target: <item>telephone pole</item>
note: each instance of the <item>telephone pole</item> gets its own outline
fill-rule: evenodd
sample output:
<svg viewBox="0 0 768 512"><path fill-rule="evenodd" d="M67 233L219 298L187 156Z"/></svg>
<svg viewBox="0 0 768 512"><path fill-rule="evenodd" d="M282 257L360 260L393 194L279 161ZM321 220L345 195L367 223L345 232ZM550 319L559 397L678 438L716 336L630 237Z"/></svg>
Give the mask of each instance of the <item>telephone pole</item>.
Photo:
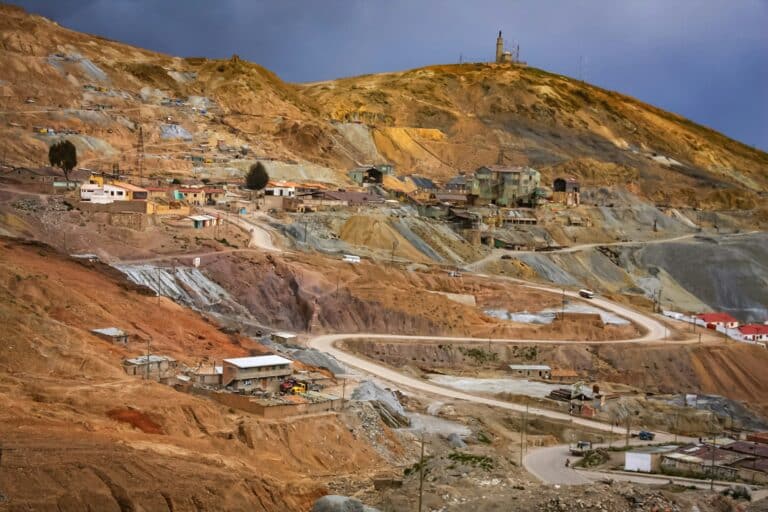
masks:
<svg viewBox="0 0 768 512"><path fill-rule="evenodd" d="M147 343L146 364L146 380L148 381L150 378L150 349L151 337L147 337Z"/></svg>
<svg viewBox="0 0 768 512"><path fill-rule="evenodd" d="M419 467L419 485L418 508L418 512L422 512L423 486L424 479L425 475L425 462L424 458L425 446L425 434L422 429L421 442L420 458Z"/></svg>

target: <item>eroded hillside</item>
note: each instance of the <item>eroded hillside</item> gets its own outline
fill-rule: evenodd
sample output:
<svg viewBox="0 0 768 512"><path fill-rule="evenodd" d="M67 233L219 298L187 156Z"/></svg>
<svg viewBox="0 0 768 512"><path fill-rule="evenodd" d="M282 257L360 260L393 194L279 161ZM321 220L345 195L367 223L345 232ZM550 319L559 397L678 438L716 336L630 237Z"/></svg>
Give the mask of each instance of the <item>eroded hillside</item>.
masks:
<svg viewBox="0 0 768 512"><path fill-rule="evenodd" d="M65 136L78 146L81 165L107 170L116 164L127 170L135 170L139 128L143 130L146 176L188 175L221 178L239 176L256 159L267 160L272 176L346 183L346 171L353 165L385 160L393 162L400 174L419 173L440 178L496 162L533 165L543 170L546 184L555 173L579 175L587 185L623 185L660 203L695 205L707 208L752 208L756 202L756 193L765 190L768 155L687 120L623 95L530 67L492 64L448 65L302 85L287 84L266 69L233 56L228 61L167 56L65 29L42 17L29 15L17 8L0 5L0 62L4 71L0 88L4 101L2 150L14 164L34 164L44 160L48 144Z"/></svg>

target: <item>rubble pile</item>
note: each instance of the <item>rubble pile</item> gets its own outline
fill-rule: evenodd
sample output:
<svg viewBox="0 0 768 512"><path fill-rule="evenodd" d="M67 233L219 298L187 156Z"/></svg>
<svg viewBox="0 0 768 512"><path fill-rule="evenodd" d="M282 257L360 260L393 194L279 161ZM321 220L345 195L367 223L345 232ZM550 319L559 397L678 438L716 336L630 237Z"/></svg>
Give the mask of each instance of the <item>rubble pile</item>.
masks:
<svg viewBox="0 0 768 512"><path fill-rule="evenodd" d="M372 381L364 381L352 392L352 400L370 402L371 406L376 410L384 423L391 428L396 428L405 427L410 425L410 419L406 416L404 408L392 391L383 389L378 386Z"/></svg>

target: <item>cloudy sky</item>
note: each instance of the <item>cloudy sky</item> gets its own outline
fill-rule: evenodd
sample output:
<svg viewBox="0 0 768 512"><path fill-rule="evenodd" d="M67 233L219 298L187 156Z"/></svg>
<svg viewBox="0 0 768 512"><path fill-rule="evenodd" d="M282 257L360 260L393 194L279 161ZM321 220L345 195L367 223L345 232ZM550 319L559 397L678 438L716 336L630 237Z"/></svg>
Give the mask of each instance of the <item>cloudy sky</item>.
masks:
<svg viewBox="0 0 768 512"><path fill-rule="evenodd" d="M182 56L228 57L234 53L271 69L287 81L313 81L353 75L411 68L430 64L493 59L496 32L502 29L510 44L520 43L522 58L533 66L583 79L601 86L623 92L709 126L753 146L768 149L768 0L281 0L11 0L17 4L55 20L66 27L100 35L142 47Z"/></svg>

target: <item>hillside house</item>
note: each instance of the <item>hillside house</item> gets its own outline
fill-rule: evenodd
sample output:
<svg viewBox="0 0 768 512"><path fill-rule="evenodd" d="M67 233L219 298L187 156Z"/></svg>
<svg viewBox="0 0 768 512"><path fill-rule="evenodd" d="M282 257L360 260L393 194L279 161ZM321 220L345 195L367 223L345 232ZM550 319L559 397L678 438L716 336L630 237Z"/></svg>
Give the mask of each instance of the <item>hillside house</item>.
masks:
<svg viewBox="0 0 768 512"><path fill-rule="evenodd" d="M694 444L681 447L674 451L662 455L661 468L671 469L709 476L714 474L715 478L731 479L738 475L738 470L734 467L729 467L747 458L745 455L735 452L722 449L713 445L701 444Z"/></svg>
<svg viewBox="0 0 768 512"><path fill-rule="evenodd" d="M123 364L124 369L128 375L130 375L157 381L170 378L175 375L178 364L173 357L150 354L130 359L126 359Z"/></svg>
<svg viewBox="0 0 768 512"><path fill-rule="evenodd" d="M508 366L513 375L524 377L536 377L544 379L549 379L551 375L551 366L540 364L511 364Z"/></svg>
<svg viewBox="0 0 768 512"><path fill-rule="evenodd" d="M527 167L483 166L476 170L472 181L471 194L477 197L477 203L494 204L501 206L514 206L523 202L531 204L535 203L535 194L540 185L540 174L537 170Z"/></svg>
<svg viewBox="0 0 768 512"><path fill-rule="evenodd" d="M205 366L197 369L194 373L193 379L195 384L203 386L215 387L216 388L220 387L222 383L223 371L223 366L216 366L215 364L210 366Z"/></svg>
<svg viewBox="0 0 768 512"><path fill-rule="evenodd" d="M111 186L119 188L125 191L128 200L148 200L148 191L144 188L127 183L119 181L115 181L111 183Z"/></svg>
<svg viewBox="0 0 768 512"><path fill-rule="evenodd" d="M148 195L148 199L153 201L158 200L167 200L170 196L169 194L170 190L166 187L159 187L154 186L150 187L144 187Z"/></svg>
<svg viewBox="0 0 768 512"><path fill-rule="evenodd" d="M207 227L216 226L222 223L220 218L209 215L192 215L187 218L192 222L192 227L195 229L202 229Z"/></svg>
<svg viewBox="0 0 768 512"><path fill-rule="evenodd" d="M0 176L4 181L25 186L30 188L40 193L53 193L55 181L63 179L63 174L52 168L44 168L34 169L23 167L17 167L3 172Z"/></svg>
<svg viewBox="0 0 768 512"><path fill-rule="evenodd" d="M124 345L128 343L129 335L120 329L116 327L109 327L105 328L92 329L91 332L96 335L108 341Z"/></svg>
<svg viewBox="0 0 768 512"><path fill-rule="evenodd" d="M175 190L174 199L186 201L189 205L201 206L206 204L206 200L205 189L201 188L182 188Z"/></svg>
<svg viewBox="0 0 768 512"><path fill-rule="evenodd" d="M113 183L104 183L103 185L91 183L84 184L80 186L80 197L81 201L103 204L108 204L117 201L146 200L149 194L147 190L130 184L119 182Z"/></svg>
<svg viewBox="0 0 768 512"><path fill-rule="evenodd" d="M768 325L762 324L748 324L737 327L742 336L744 340L751 341L768 341Z"/></svg>
<svg viewBox="0 0 768 512"><path fill-rule="evenodd" d="M277 391L280 383L286 377L292 374L291 365L292 361L276 355L257 356L225 359L223 365L222 385L237 391L249 392L255 389L260 389L264 391Z"/></svg>
<svg viewBox="0 0 768 512"><path fill-rule="evenodd" d="M351 180L360 185L373 184L382 184L384 175L394 175L394 170L392 164L376 164L378 165L356 167L347 173Z"/></svg>
<svg viewBox="0 0 768 512"><path fill-rule="evenodd" d="M262 202L264 208L268 210L274 209L277 210L291 209L294 205L297 194L297 189L299 185L295 183L286 181L270 181L264 191Z"/></svg>
<svg viewBox="0 0 768 512"><path fill-rule="evenodd" d="M463 173L456 176L447 182L444 187L447 192L457 194L467 194L470 188L470 184L468 179Z"/></svg>
<svg viewBox="0 0 768 512"><path fill-rule="evenodd" d="M553 193L552 202L564 204L567 206L578 206L580 203L580 183L574 178L569 178L557 177L553 183Z"/></svg>
<svg viewBox="0 0 768 512"><path fill-rule="evenodd" d="M739 323L738 320L729 314L716 312L714 313L703 313L696 316L705 323L707 327L711 329L722 328L734 329L739 327Z"/></svg>

